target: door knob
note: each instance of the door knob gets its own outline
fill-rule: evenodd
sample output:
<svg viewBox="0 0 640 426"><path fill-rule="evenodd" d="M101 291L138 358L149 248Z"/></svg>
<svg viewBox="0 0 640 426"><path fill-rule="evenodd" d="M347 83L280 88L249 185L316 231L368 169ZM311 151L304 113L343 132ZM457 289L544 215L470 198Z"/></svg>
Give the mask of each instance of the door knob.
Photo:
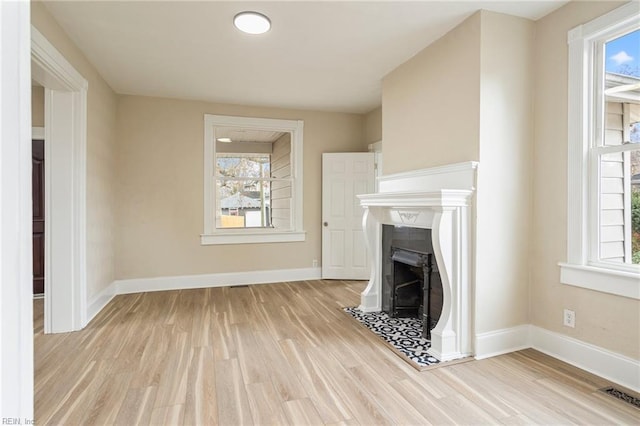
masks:
<svg viewBox="0 0 640 426"><path fill-rule="evenodd" d="M323 224L326 228L328 226L328 222L324 222Z"/></svg>

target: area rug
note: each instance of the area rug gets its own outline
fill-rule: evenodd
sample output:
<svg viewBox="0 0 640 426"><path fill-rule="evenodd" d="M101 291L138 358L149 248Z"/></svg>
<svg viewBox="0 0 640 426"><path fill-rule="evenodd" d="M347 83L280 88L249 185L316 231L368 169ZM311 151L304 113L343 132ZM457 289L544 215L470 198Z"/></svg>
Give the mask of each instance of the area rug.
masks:
<svg viewBox="0 0 640 426"><path fill-rule="evenodd" d="M413 367L421 371L437 365L441 362L426 352L430 346L430 341L426 339L422 338L422 325L420 320L416 318L392 318L384 312L374 312L366 313L361 311L354 307L346 307L344 311L381 338L395 350L393 351Z"/></svg>

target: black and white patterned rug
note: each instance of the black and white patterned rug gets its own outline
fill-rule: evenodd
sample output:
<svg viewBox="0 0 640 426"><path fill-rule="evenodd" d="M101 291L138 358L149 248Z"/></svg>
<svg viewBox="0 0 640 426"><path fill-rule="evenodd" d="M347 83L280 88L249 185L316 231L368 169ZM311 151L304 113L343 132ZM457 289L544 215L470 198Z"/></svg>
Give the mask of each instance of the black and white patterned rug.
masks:
<svg viewBox="0 0 640 426"><path fill-rule="evenodd" d="M410 362L414 363L420 368L427 367L441 362L426 352L430 346L430 341L426 339L422 338L422 322L417 318L392 318L384 312L374 312L366 313L361 311L354 307L348 307L343 310L353 317L391 345L400 353L404 355Z"/></svg>

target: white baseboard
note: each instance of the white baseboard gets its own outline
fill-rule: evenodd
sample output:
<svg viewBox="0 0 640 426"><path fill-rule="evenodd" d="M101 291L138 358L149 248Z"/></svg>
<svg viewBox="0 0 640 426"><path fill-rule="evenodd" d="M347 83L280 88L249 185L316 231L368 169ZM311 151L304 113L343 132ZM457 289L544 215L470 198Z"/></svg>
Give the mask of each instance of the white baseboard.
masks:
<svg viewBox="0 0 640 426"><path fill-rule="evenodd" d="M529 325L520 325L513 328L497 330L489 332L476 334L475 349L475 359L482 359L504 354L524 349L531 347L529 336Z"/></svg>
<svg viewBox="0 0 640 426"><path fill-rule="evenodd" d="M112 282L111 284L97 294L92 297L88 304L87 309L87 323L83 325L83 327L90 323L90 322L111 300L117 295L115 282Z"/></svg>
<svg viewBox="0 0 640 426"><path fill-rule="evenodd" d="M482 359L528 348L534 349L635 391L640 393L640 361L576 339L532 325L522 325L517 327L476 334L475 351L475 359Z"/></svg>
<svg viewBox="0 0 640 426"><path fill-rule="evenodd" d="M201 288L272 283L283 282L321 279L321 268L304 268L300 269L291 269L243 272L164 277L122 280L115 280L116 294L124 294L145 292Z"/></svg>
<svg viewBox="0 0 640 426"><path fill-rule="evenodd" d="M626 387L640 393L640 361L633 359L594 345L554 332L534 326L530 326L530 335L531 347L539 351Z"/></svg>

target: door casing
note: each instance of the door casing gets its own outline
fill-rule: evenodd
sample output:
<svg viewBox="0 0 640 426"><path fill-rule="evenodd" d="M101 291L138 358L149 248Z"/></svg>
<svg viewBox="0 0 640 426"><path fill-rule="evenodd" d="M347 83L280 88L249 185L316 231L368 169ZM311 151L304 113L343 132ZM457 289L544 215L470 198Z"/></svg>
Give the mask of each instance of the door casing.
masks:
<svg viewBox="0 0 640 426"><path fill-rule="evenodd" d="M67 332L82 329L87 323L87 264L86 199L86 160L87 82L63 56L35 27L31 26L31 78L45 88L45 177L45 280L44 329L45 333Z"/></svg>

